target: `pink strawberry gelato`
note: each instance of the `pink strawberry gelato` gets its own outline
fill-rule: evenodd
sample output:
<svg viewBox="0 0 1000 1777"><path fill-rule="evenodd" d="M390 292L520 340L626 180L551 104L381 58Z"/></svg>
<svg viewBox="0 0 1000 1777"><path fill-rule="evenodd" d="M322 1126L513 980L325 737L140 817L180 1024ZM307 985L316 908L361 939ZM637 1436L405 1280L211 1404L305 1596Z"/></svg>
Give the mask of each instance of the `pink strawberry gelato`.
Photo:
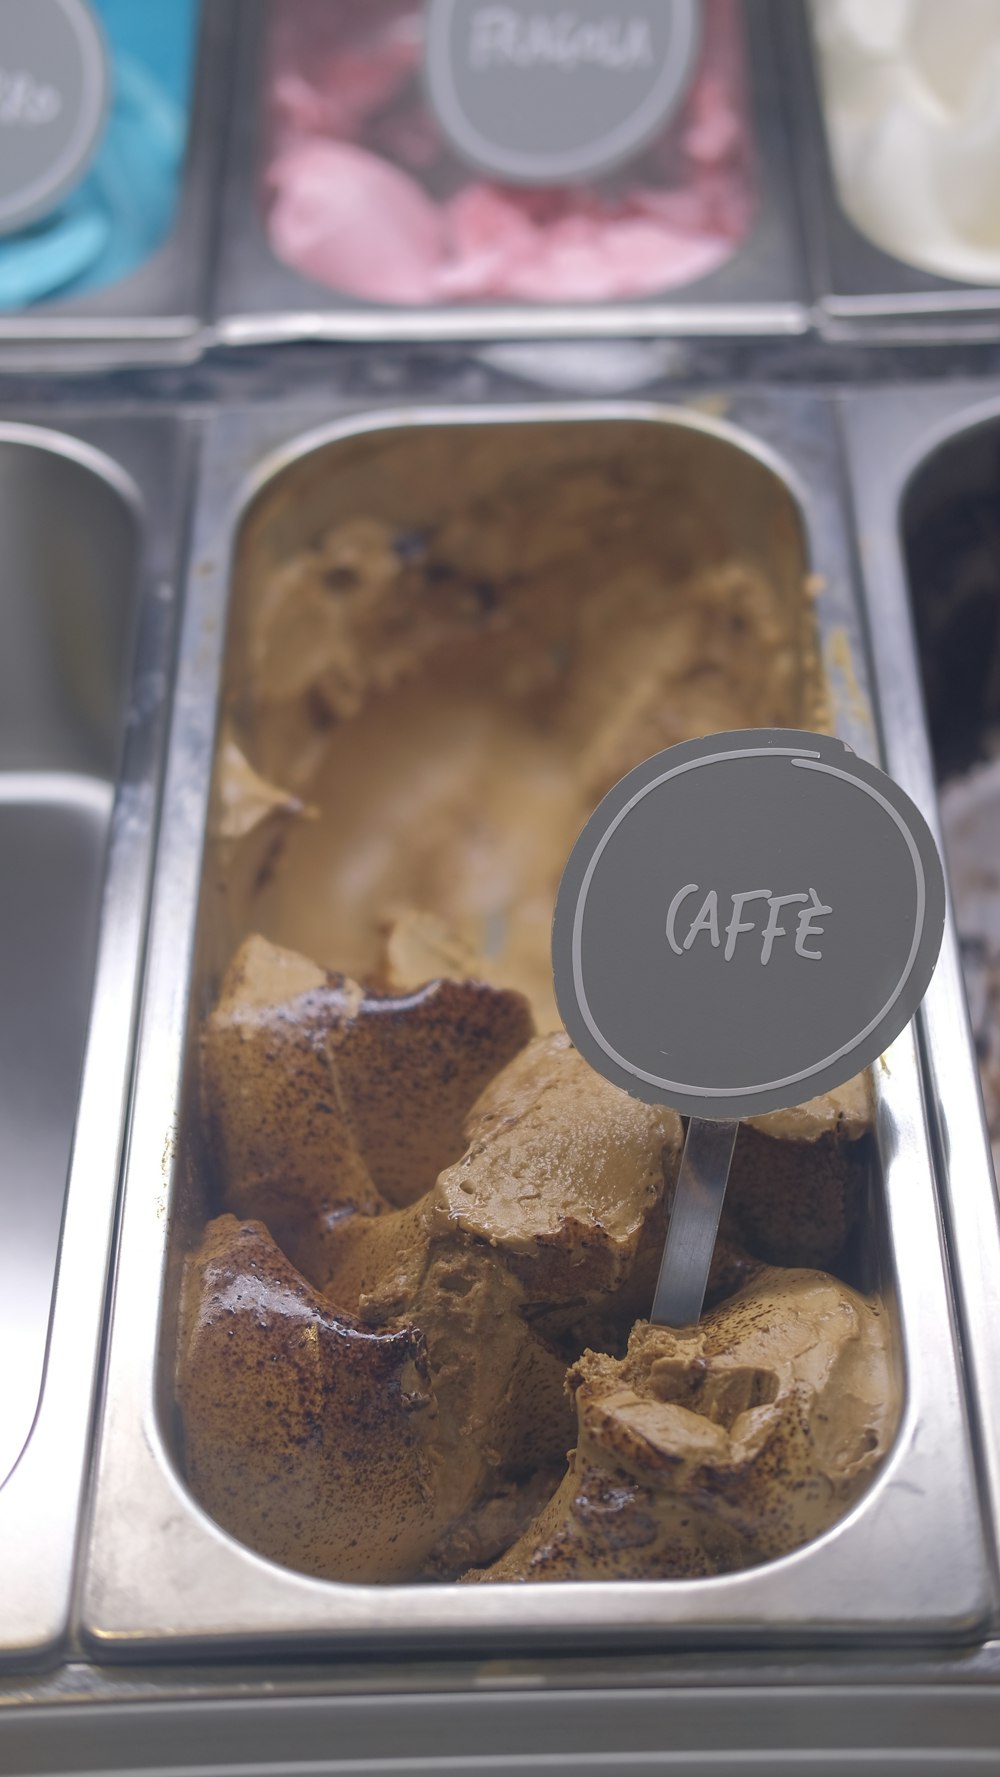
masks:
<svg viewBox="0 0 1000 1777"><path fill-rule="evenodd" d="M433 300L439 266L446 248L447 231L443 215L413 180L386 161L350 143L315 136L287 149L271 166L267 180L274 194L268 217L271 243L278 256L317 279L355 296L369 296L377 291L382 301L419 304Z"/></svg>
<svg viewBox="0 0 1000 1777"><path fill-rule="evenodd" d="M274 0L266 77L267 149L263 174L263 202L271 247L283 262L345 295L389 304L418 305L502 299L529 302L596 302L652 295L703 277L727 260L749 232L754 210L742 48L735 0L705 0L700 63L680 110L661 137L626 170L590 186L538 189L488 183L461 165L426 106L421 77L423 7L413 0Z"/></svg>

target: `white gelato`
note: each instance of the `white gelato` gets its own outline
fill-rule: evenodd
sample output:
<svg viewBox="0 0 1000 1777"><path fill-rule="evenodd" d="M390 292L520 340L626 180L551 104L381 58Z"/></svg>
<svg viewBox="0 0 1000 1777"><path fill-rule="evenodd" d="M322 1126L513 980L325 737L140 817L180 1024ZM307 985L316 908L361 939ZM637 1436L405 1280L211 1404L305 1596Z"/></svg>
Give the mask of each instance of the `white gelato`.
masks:
<svg viewBox="0 0 1000 1777"><path fill-rule="evenodd" d="M840 200L850 219L875 245L919 268L951 278L981 283L1000 283L1000 207L996 180L1000 167L1000 0L962 0L947 6L940 0L812 0L811 9L829 139Z"/></svg>

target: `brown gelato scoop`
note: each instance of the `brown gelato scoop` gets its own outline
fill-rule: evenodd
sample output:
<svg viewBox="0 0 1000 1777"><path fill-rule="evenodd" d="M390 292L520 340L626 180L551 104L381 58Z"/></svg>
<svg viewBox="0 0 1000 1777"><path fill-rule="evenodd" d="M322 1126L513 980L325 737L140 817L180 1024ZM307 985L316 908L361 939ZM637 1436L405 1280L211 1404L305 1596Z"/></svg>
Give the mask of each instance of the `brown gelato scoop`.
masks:
<svg viewBox="0 0 1000 1777"><path fill-rule="evenodd" d="M244 1461L237 1438L226 1482L232 1407L222 1382L229 1361L237 1389L266 1349L270 1395L255 1402L256 1430L243 1435L278 1472L283 1441L302 1495L293 1542L262 1505L251 1508L247 1540L268 1555L332 1577L412 1578L490 1559L538 1504L539 1478L558 1471L573 1433L564 1368L587 1345L622 1353L636 1317L649 1308L684 1132L674 1111L639 1103L593 1072L562 1031L532 1040L530 1008L520 995L472 981L439 980L402 994L380 995L255 936L235 956L204 1034L203 1087L206 1123L223 1202L253 1227L222 1216L190 1262L179 1388L193 1483L210 1510L229 1498L227 1525L243 1524ZM816 1238L842 1240L845 1192L829 1172L869 1125L867 1087L855 1087L741 1131L730 1221L758 1236L752 1250L807 1236L825 1201L813 1182L814 1154L829 1144L827 1217ZM365 1497L376 1469L345 1464L323 1483L300 1438L317 1385L298 1334L305 1315L325 1350L351 1353L351 1396L329 1394L330 1420L367 1413L373 1436L391 1435L375 1465L387 1475L392 1448L414 1450L422 1479L399 1534L379 1556L344 1554L325 1528L330 1512L349 1518L354 1490L362 1523L375 1511ZM383 1340L402 1339L419 1367L422 1389L407 1392L408 1441L374 1396L397 1387L378 1355L404 1349ZM748 1261L721 1243L712 1281L714 1300L745 1282ZM271 1315L253 1319L264 1274Z"/></svg>
<svg viewBox="0 0 1000 1777"><path fill-rule="evenodd" d="M800 1546L830 1527L858 1497L889 1448L896 1415L896 1394L885 1314L879 1305L820 1272L765 1269L750 1285L687 1331L637 1325L623 1361L588 1350L568 1374L567 1385L575 1399L579 1440L563 1485L518 1542L493 1566L467 1575L471 1581L531 1581L701 1577L761 1563Z"/></svg>
<svg viewBox="0 0 1000 1777"><path fill-rule="evenodd" d="M620 1288L637 1256L645 1223L660 1209L676 1177L682 1140L681 1119L666 1107L645 1105L618 1090L588 1067L563 1032L534 1039L493 1081L469 1112L463 1129L469 1146L459 1160L441 1172L433 1188L412 1208L378 1218L357 1217L338 1231L327 1290L346 1304L357 1302L367 1317L408 1312L427 1274L426 1250L444 1241L451 1251L470 1251L481 1266L494 1257L515 1282L526 1306L549 1306L557 1302L595 1303Z"/></svg>
<svg viewBox="0 0 1000 1777"><path fill-rule="evenodd" d="M242 1223L228 1214L209 1224L199 1249L188 1261L182 1304L178 1383L187 1473L197 1496L220 1524L261 1553L311 1574L356 1581L391 1580L410 1571L436 1529L437 1487L431 1433L435 1416L423 1338L412 1326L377 1333L336 1312L297 1273L259 1223Z"/></svg>
<svg viewBox="0 0 1000 1777"><path fill-rule="evenodd" d="M645 1223L659 1209L676 1176L681 1144L681 1121L670 1109L639 1104L594 1073L561 1034L535 1039L491 1084L467 1117L467 1152L441 1175L418 1205L378 1217L354 1217L338 1229L325 1294L367 1325L382 1327L406 1321L421 1329L437 1404L438 1484L455 1520L470 1512L495 1482L561 1463L573 1430L564 1395L565 1363L546 1312L567 1305L575 1321L595 1332L609 1315L631 1326L632 1308L621 1288L638 1257Z"/></svg>
<svg viewBox="0 0 1000 1777"><path fill-rule="evenodd" d="M533 1026L527 1002L518 994L471 981L435 981L401 998L369 994L348 978L321 970L305 958L251 936L229 966L204 1034L202 1081L205 1121L223 1202L237 1215L261 1220L303 1273L318 1282L326 1270L325 1244L347 1212L377 1213L386 1206L413 1201L432 1185L439 1171L463 1152L462 1119L483 1086L531 1037Z"/></svg>
<svg viewBox="0 0 1000 1777"><path fill-rule="evenodd" d="M307 1247L314 1271L324 1269L322 1294L311 1288L260 1226L221 1216L189 1262L178 1389L192 1484L209 1509L246 1537L261 1552L330 1577L411 1578L490 1557L539 1503L531 1478L561 1467L574 1429L565 1391L565 1359L540 1321L560 1307L592 1334L617 1317L622 1340L634 1315L622 1287L636 1261L646 1220L659 1212L680 1160L681 1123L673 1111L632 1101L591 1071L562 1034L535 1040L495 1078L467 1115L467 1150L414 1205L378 1213L326 1215L322 1146L298 1141L315 1172L300 1169L298 1209L282 1207L274 1146L296 1138L267 1096L287 1074L273 1045L286 1045L315 1093L314 1070L330 1066L330 1039L365 1003L324 977L317 986L302 959L264 947L268 975L249 958L256 991L231 984L249 1020L247 1036L220 1020L210 1041L257 1046L258 1081L240 1050L215 1052L214 1080L233 1092L231 1075L244 1068L241 1105L253 1107L257 1144L239 1155L253 1171L254 1191L243 1190L232 1142L249 1138L234 1109L227 1196L270 1200L273 1215ZM392 1451L419 1477L398 1531L375 1559L365 1536L346 1560L328 1524L349 1518L353 1487L362 1524L381 1522L382 1509L364 1497L377 1482L392 1498L411 1484L387 1478ZM340 1451L358 1446L353 1427L365 1418L372 1459L336 1467L309 1446L303 1430L316 1410L318 1382L310 1351L316 1348L351 1367L343 1392L323 1383L325 1431ZM255 1448L265 1473L280 1474L284 1447L296 1491L295 1533L275 1521L266 1487L258 1504L246 1501ZM400 1071L397 1095L419 1124L427 1089L420 1066ZM385 1352L412 1354L422 1386L404 1406ZM364 1147L364 1118L337 1123L344 1171ZM266 1365L264 1394L252 1393L262 1360ZM376 1077L375 1060L366 1055L365 1079ZM421 1055L433 1062L435 1046L425 1040ZM304 999L271 990L298 987Z"/></svg>
<svg viewBox="0 0 1000 1777"><path fill-rule="evenodd" d="M562 1031L534 1039L486 1088L466 1118L467 1152L438 1181L437 1190L454 1226L501 1249L531 1301L550 1303L618 1290L635 1259L643 1229L676 1179L683 1136L680 1118L669 1108L635 1100L594 1072Z"/></svg>
<svg viewBox="0 0 1000 1777"><path fill-rule="evenodd" d="M791 1108L747 1120L740 1128L726 1197L722 1226L730 1238L770 1264L838 1269L844 1261L845 1248L857 1221L873 1158L873 1104L870 1078L866 1071L828 1093Z"/></svg>

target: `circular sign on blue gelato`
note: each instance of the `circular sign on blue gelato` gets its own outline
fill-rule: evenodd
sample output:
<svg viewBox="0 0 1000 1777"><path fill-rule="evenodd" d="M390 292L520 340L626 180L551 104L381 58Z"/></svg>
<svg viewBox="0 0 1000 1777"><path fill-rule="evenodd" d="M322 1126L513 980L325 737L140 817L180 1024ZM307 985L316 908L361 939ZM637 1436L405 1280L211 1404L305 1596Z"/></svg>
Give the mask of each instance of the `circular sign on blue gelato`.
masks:
<svg viewBox="0 0 1000 1777"><path fill-rule="evenodd" d="M0 7L0 235L46 215L85 173L104 127L109 91L107 60L101 31L91 9L80 0L5 0Z"/></svg>

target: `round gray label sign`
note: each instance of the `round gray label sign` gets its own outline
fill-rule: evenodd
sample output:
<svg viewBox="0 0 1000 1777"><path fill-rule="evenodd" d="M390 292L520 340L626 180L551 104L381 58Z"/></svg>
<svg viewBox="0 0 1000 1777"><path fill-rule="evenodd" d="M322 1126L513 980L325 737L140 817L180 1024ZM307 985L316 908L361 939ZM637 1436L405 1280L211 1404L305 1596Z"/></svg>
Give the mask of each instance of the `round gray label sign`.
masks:
<svg viewBox="0 0 1000 1777"><path fill-rule="evenodd" d="M102 35L92 11L80 0L2 0L0 7L0 235L46 214L83 174L102 131L108 94L107 66Z"/></svg>
<svg viewBox="0 0 1000 1777"><path fill-rule="evenodd" d="M943 933L945 899L942 866L930 831L916 808L894 782L831 737L785 729L722 733L668 749L634 769L604 798L575 845L561 882L553 924L553 968L559 1012L575 1045L595 1069L636 1097L706 1118L744 1117L796 1104L836 1086L874 1060L901 1031L925 995Z"/></svg>
<svg viewBox="0 0 1000 1777"><path fill-rule="evenodd" d="M525 184L560 183L600 175L630 160L660 132L685 95L697 55L701 21L698 0L551 0L430 0L426 17L425 72L431 105L445 133L461 156L479 170L509 182Z"/></svg>

